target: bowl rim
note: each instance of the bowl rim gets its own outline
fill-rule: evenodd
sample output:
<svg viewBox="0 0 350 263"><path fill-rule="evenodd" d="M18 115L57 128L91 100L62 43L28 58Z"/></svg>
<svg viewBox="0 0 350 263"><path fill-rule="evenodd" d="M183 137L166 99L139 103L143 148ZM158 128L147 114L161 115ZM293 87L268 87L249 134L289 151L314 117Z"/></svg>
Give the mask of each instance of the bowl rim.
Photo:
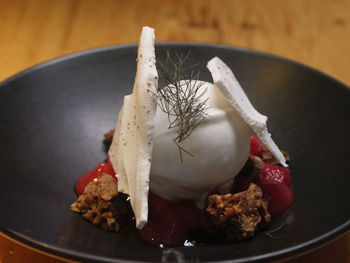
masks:
<svg viewBox="0 0 350 263"><path fill-rule="evenodd" d="M194 46L212 48L217 48L245 53L248 53L269 58L302 67L315 73L320 74L325 77L348 89L350 88L350 86L320 70L300 62L271 53L243 47L226 45L224 44L218 44L202 42L188 41L157 41L155 46ZM137 48L138 43L126 43L124 44L108 45L84 50L72 52L48 59L41 62L28 67L6 78L0 82L0 87L15 79L25 75L35 70L70 59L91 54L107 51L128 48Z"/></svg>

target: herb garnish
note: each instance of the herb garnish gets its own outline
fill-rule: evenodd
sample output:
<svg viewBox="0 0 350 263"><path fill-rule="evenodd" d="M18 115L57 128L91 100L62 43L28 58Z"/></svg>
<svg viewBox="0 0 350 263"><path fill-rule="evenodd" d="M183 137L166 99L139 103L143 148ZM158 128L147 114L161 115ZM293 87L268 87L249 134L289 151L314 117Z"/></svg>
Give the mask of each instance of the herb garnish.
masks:
<svg viewBox="0 0 350 263"><path fill-rule="evenodd" d="M159 76L165 83L164 87L159 85L158 84L157 91L158 105L162 111L168 114L169 125L168 129L177 128L177 137L172 139L179 149L181 161L183 160L182 155L182 151L192 156L194 155L181 146L180 143L190 136L194 129L201 124L206 122L206 117L209 115L205 112L208 108L206 104L209 98L201 99L208 89L200 90L204 83L204 81L199 81L200 70L194 71L193 69L199 65L197 64L188 67L184 67L184 64L189 57L190 51L185 56L175 53L176 57L176 61L172 59L168 50L166 60L163 62L157 61L158 67L157 67Z"/></svg>

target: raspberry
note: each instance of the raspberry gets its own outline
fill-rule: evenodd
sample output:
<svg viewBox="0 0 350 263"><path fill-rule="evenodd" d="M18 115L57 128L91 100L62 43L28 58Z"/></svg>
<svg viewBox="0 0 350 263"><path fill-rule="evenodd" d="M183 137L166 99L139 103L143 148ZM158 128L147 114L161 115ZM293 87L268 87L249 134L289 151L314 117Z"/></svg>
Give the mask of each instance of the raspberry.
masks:
<svg viewBox="0 0 350 263"><path fill-rule="evenodd" d="M252 134L250 138L250 154L252 155L261 157L262 155L261 148L263 145L263 144L259 138L254 134Z"/></svg>
<svg viewBox="0 0 350 263"><path fill-rule="evenodd" d="M285 183L278 183L280 184L272 183L261 184L262 191L263 189L264 196L269 202L269 204L268 209L272 216L276 216L280 215L288 209L293 202L294 198L293 192L291 190Z"/></svg>
<svg viewBox="0 0 350 263"><path fill-rule="evenodd" d="M277 165L265 163L263 169L260 179L261 184L270 183L278 183L276 184L284 183L288 185L292 184L291 183L291 174L289 169L285 167L282 167Z"/></svg>
<svg viewBox="0 0 350 263"><path fill-rule="evenodd" d="M263 191L265 197L269 202L269 210L272 216L277 216L281 214L288 209L291 204L293 203L294 197L293 193L289 187L291 183L291 174L288 168L272 164L265 163L261 174L260 175L260 185Z"/></svg>

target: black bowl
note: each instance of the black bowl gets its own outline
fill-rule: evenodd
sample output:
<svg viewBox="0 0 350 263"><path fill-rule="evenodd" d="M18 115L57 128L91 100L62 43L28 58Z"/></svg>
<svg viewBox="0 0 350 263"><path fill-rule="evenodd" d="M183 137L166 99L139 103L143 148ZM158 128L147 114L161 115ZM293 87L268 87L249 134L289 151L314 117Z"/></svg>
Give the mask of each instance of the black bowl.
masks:
<svg viewBox="0 0 350 263"><path fill-rule="evenodd" d="M204 261L259 262L290 256L313 248L348 230L350 226L350 208L349 204L350 178L348 171L350 140L350 90L343 84L313 69L288 60L258 52L224 46L193 43L163 43L156 46L157 57L164 57L168 50L184 54L191 50L190 62L201 62L202 80L212 81L205 64L214 56L218 56L230 66L256 108L269 117L269 129L278 145L290 153L295 201L291 208L283 215L274 219L270 226L250 240L239 243L207 245L203 247L158 248L116 233L111 233L95 227L80 216L70 211L69 205L76 199L73 187L78 178L106 158L106 151L102 142L104 133L114 127L122 102L123 96L131 92L136 69L136 45L129 45L101 48L59 58L22 72L0 84L0 230L11 237L31 246L53 254L72 259L94 262L149 261L171 260Z"/></svg>

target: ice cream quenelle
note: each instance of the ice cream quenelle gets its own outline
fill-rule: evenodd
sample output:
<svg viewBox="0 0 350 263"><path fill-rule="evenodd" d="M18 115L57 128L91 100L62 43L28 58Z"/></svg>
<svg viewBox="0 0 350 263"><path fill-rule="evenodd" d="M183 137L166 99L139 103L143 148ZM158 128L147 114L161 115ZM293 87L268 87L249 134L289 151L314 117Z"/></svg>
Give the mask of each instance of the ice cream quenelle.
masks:
<svg viewBox="0 0 350 263"><path fill-rule="evenodd" d="M252 105L230 69L217 56L208 62L208 68L212 74L214 83L202 82L200 89L201 96L198 103L205 102L205 121L198 125L187 138L178 144L173 143L177 133L176 128L169 128L169 123L173 122L172 115L163 111L159 106L157 93L158 81L154 44L155 39L153 28L144 27L141 34L138 51L136 76L132 94L125 96L123 107L119 114L114 136L109 152L110 161L117 174L118 182L118 191L129 195L132 208L135 215L137 229L142 229L148 219L148 195L150 191L166 199L172 200L187 199L192 200L200 207L209 192L230 184L248 159L250 147L250 136L252 129L281 164L286 166L284 157L272 139L266 128L266 117L257 112ZM186 151L180 159L179 152L179 146ZM186 84L186 79L181 81Z"/></svg>

